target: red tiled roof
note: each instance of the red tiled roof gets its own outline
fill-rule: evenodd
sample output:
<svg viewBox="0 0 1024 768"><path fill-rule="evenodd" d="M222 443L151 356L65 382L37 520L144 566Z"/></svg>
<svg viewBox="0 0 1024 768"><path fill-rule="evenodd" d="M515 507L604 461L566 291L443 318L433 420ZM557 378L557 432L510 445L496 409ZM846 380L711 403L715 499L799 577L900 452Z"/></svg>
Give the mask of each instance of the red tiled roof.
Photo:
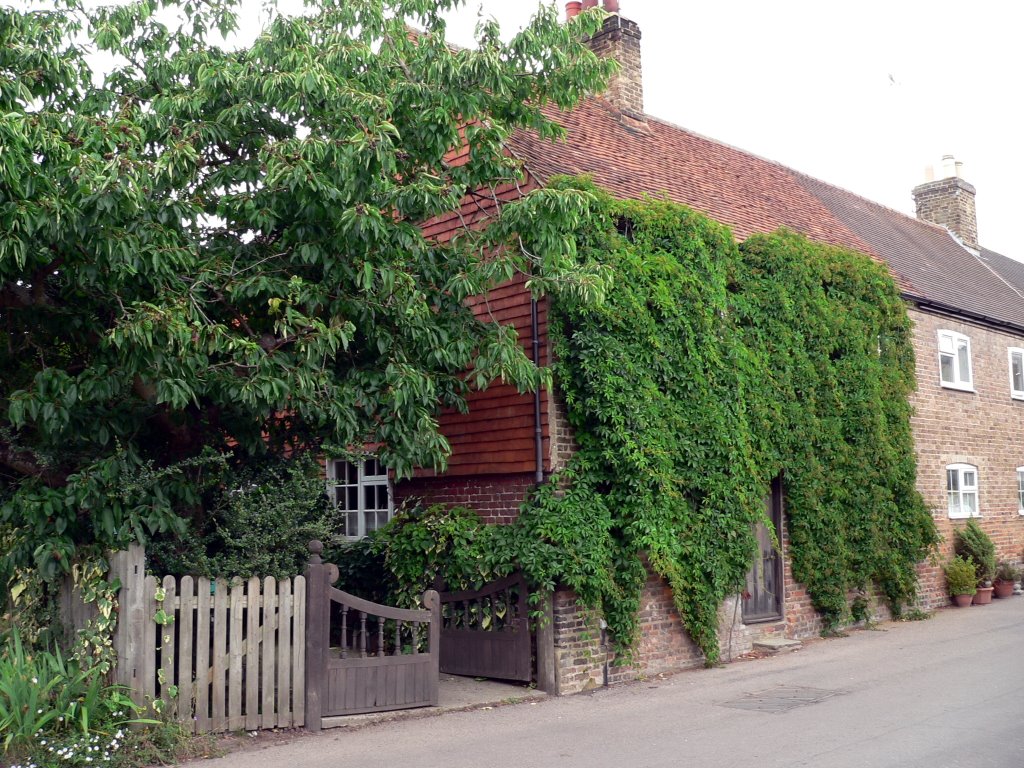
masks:
<svg viewBox="0 0 1024 768"><path fill-rule="evenodd" d="M866 244L832 217L819 201L802 188L785 167L656 119L648 117L648 132L631 130L621 124L616 113L602 100L590 99L571 112L548 113L567 130L567 141L555 143L542 141L530 133L519 132L510 140L510 149L525 161L530 172L544 181L557 174L590 174L595 182L619 198L635 199L647 194L665 193L670 199L702 211L730 227L740 241L753 233L772 231L783 225L825 242L865 251L869 250Z"/></svg>
<svg viewBox="0 0 1024 768"><path fill-rule="evenodd" d="M566 129L567 140L555 143L541 141L534 134L519 132L509 140L509 150L524 160L529 173L542 184L556 174L590 174L596 183L621 199L637 199L646 194L665 194L669 199L690 206L729 226L740 241L755 233L787 227L819 241L855 249L886 262L903 292L909 297L937 303L1024 328L1024 300L1004 276L1008 270L987 262L961 247L944 229L915 219L765 159L649 116L645 131L625 127L614 110L602 99L590 99L571 112L549 111L548 115Z"/></svg>

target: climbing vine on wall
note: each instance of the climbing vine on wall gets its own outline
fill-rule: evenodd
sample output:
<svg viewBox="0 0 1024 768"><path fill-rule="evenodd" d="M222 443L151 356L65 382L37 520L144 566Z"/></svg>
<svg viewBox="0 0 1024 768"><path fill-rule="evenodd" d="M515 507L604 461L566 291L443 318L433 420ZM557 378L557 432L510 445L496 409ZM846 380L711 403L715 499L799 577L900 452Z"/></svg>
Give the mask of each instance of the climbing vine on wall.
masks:
<svg viewBox="0 0 1024 768"><path fill-rule="evenodd" d="M660 199L619 203L593 187L596 225L578 234L580 253L615 274L606 298L600 305L559 301L552 308L550 334L555 354L554 374L579 446L565 470L536 490L515 524L496 535L470 517L439 518L459 542L455 581L465 581L466 559L488 565L473 580L518 564L537 585L566 584L589 606L603 612L619 650L628 650L637 634L637 612L646 575L644 560L669 583L683 623L710 663L718 659L717 612L724 598L741 590L755 550L753 524L764 516L764 497L773 478L783 474L794 577L804 583L827 628L835 628L850 615L849 594L878 585L896 610L915 595L915 566L938 540L931 517L915 489L915 467L907 398L914 385L908 317L899 293L884 267L861 254L812 242L789 231L754 236L738 247L729 229L683 206ZM377 547L393 576L405 570L446 574L446 557L433 555L424 523L397 523Z"/></svg>
<svg viewBox="0 0 1024 768"><path fill-rule="evenodd" d="M635 614L644 581L640 553L670 585L683 622L710 662L717 658L717 610L725 597L741 588L754 551L752 526L764 513L763 499L774 476L784 475L794 576L805 584L827 627L836 627L848 614L847 593L878 584L895 608L914 597L915 567L937 540L932 520L915 488L915 468L907 396L915 384L906 310L886 269L864 255L812 242L790 231L756 236L737 247L728 229L687 208L662 200L619 202L604 197L605 227L581 235L584 249L615 270L615 282L605 302L597 308L560 302L553 313L555 372L580 449L569 462L570 493L553 488L539 494L522 523L537 527L568 512L601 509L604 535L577 558L594 566L585 576L584 599L602 607L622 646L631 643L637 628ZM579 548L574 532L562 529L560 546Z"/></svg>

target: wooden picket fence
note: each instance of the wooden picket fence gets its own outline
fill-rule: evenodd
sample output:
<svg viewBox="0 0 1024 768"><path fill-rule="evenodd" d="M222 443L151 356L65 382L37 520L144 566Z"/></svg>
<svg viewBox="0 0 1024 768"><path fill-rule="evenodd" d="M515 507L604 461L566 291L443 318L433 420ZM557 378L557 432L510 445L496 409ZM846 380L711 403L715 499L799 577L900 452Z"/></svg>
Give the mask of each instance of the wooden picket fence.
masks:
<svg viewBox="0 0 1024 768"><path fill-rule="evenodd" d="M306 584L303 575L288 579L209 580L205 578L145 577L143 549L136 546L112 557L112 575L121 579L120 616L115 643L118 654L117 681L129 687L138 703L161 700L172 717L196 733L288 727L305 725L305 643Z"/></svg>

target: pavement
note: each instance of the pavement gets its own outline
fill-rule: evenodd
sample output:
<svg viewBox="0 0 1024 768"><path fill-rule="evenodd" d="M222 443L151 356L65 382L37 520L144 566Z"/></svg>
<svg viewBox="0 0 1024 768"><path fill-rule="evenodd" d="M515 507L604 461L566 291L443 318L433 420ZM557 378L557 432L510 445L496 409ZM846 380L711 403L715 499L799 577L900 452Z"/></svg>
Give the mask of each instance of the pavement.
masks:
<svg viewBox="0 0 1024 768"><path fill-rule="evenodd" d="M262 749L252 749L186 764L186 768L318 768L410 765L419 768L456 768L507 763L523 768L654 768L688 766L711 768L750 764L762 768L854 768L1024 768L1024 597L1013 597L984 606L942 610L927 621L883 624L873 630L852 630L846 638L811 641L800 650L708 670L692 670L568 697L526 697L501 689L489 703L480 699L489 688L467 686L449 700L450 711L440 716L405 715L322 732Z"/></svg>

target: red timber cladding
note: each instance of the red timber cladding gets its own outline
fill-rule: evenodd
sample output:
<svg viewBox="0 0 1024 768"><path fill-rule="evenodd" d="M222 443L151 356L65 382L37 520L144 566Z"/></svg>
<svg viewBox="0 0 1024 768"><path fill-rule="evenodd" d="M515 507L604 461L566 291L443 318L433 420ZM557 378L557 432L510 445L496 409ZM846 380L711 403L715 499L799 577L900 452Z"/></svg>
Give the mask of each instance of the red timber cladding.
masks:
<svg viewBox="0 0 1024 768"><path fill-rule="evenodd" d="M468 398L469 413L465 414L447 410L440 416L440 428L453 448L444 477L532 473L536 468L534 417L534 397L532 393L521 394L512 386L497 381L485 390L471 392ZM526 353L532 356L531 296L525 285L526 277L521 275L496 287L485 295L471 298L468 303L478 318L513 326ZM453 213L430 222L423 228L427 237L442 242L449 240L464 226L477 226L496 214L500 205L513 201L537 187L531 179L519 184L505 184L491 193L477 195L463 203L461 214ZM538 311L541 363L548 363L547 334L548 301L544 298L538 302ZM545 469L550 468L548 424L548 392L542 392L541 403L542 444ZM432 470L417 470L416 478L422 480L436 476ZM468 503L467 499L454 499L453 503ZM511 509L518 509L521 497Z"/></svg>

